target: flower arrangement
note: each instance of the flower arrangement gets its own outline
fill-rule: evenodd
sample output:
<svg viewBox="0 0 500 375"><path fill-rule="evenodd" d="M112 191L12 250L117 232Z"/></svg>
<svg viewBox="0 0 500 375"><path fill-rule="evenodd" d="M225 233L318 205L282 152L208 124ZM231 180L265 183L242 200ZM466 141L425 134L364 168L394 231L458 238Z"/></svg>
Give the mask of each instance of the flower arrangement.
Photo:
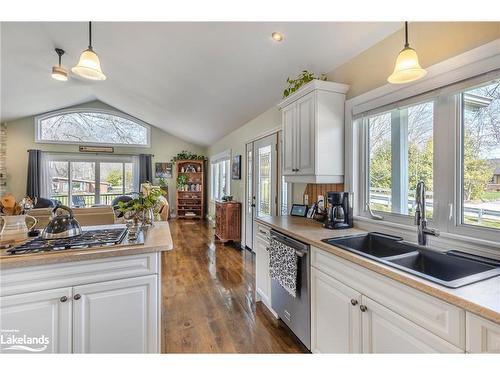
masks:
<svg viewBox="0 0 500 375"><path fill-rule="evenodd" d="M0 215L10 216L21 215L25 215L29 210L33 208L35 204L32 199L28 197L24 197L21 201L17 202L15 198L12 194L7 194L0 198Z"/></svg>
<svg viewBox="0 0 500 375"><path fill-rule="evenodd" d="M134 222L142 221L143 225L152 225L154 220L155 215L157 215L160 207L159 208L160 197L166 192L158 186L155 186L149 182L141 184L140 192L138 197L127 202L118 202L118 211L123 213L125 218L134 220Z"/></svg>

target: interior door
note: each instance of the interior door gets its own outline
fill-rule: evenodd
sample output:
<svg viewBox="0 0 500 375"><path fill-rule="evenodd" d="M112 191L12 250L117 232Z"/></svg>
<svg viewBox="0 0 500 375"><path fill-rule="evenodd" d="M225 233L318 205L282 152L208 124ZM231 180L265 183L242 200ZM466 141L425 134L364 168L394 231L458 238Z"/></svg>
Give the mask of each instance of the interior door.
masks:
<svg viewBox="0 0 500 375"><path fill-rule="evenodd" d="M37 338L41 342L36 344L22 343L6 344L1 342L0 352L5 353L71 353L72 318L71 287L34 292L2 297L0 311L0 327L4 341L7 341L9 337L20 337Z"/></svg>
<svg viewBox="0 0 500 375"><path fill-rule="evenodd" d="M254 208L255 208L254 180L253 178L254 172L253 147L253 142L246 144L246 188L245 186L246 196L244 201L245 203L245 244L249 249L253 249L253 224L255 212Z"/></svg>
<svg viewBox="0 0 500 375"><path fill-rule="evenodd" d="M73 318L74 322L73 349L75 353L108 353L111 347L114 353L154 353L158 351L157 337L159 328L157 324L157 310L155 301L157 297L157 275L146 276L78 286L73 288L74 312Z"/></svg>

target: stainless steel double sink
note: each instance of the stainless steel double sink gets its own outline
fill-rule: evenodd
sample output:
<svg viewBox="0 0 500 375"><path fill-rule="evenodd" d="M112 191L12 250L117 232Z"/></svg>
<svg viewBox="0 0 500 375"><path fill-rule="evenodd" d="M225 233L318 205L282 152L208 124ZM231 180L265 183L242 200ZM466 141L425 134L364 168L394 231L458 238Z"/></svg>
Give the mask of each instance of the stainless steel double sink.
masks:
<svg viewBox="0 0 500 375"><path fill-rule="evenodd" d="M373 260L423 278L450 288L457 288L500 275L500 261L485 258L454 250L443 252L430 248L421 246L405 241L401 238L376 232L326 239L321 241Z"/></svg>

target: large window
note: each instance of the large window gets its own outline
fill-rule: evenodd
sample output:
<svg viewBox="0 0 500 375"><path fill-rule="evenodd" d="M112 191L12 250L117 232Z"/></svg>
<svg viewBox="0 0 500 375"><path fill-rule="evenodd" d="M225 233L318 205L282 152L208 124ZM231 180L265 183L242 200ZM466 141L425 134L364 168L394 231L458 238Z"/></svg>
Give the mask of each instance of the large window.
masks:
<svg viewBox="0 0 500 375"><path fill-rule="evenodd" d="M462 92L460 96L462 109L462 191L461 222L466 224L500 229L500 82L495 82Z"/></svg>
<svg viewBox="0 0 500 375"><path fill-rule="evenodd" d="M413 224L412 216L415 212L415 189L418 182L423 181L426 187L426 216L433 221L432 226L450 234L493 241L497 243L500 236L500 80L492 73L485 76L481 76L401 101L393 106L388 104L379 111L371 110L357 119L355 125L359 129L360 145L362 149L359 167L359 213L364 216L408 225Z"/></svg>
<svg viewBox="0 0 500 375"><path fill-rule="evenodd" d="M35 118L36 136L36 142L45 143L61 143L114 145L150 147L150 126L134 118L124 114L101 110L76 109L74 110L66 110L49 113Z"/></svg>
<svg viewBox="0 0 500 375"><path fill-rule="evenodd" d="M44 187L47 191L47 196L64 204L73 207L90 207L96 205L110 205L113 199L119 196L130 194L137 191L137 172L134 172L134 162L130 158L126 157L121 161L116 158L112 161L106 162L95 160L76 159L68 161L53 155L47 163L47 177L45 182L48 186Z"/></svg>
<svg viewBox="0 0 500 375"><path fill-rule="evenodd" d="M221 199L225 195L230 195L230 176L231 172L230 167L230 159L223 159L211 163L211 174L212 178L211 183L211 196L212 200L217 200Z"/></svg>
<svg viewBox="0 0 500 375"><path fill-rule="evenodd" d="M427 205L426 210L429 216L432 216L433 164L433 102L426 102L400 109L396 109L389 112L372 115L367 119L369 172L369 203L372 210L408 215L414 214L416 184L423 180L427 188Z"/></svg>

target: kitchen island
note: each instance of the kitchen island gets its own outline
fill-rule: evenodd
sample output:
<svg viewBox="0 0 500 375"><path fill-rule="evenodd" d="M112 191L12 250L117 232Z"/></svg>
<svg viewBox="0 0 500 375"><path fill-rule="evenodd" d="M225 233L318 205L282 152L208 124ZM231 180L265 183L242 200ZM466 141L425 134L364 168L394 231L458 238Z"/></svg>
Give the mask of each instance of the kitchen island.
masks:
<svg viewBox="0 0 500 375"><path fill-rule="evenodd" d="M161 287L161 252L174 249L168 222L159 222L145 232L144 244L129 244L18 255L8 255L3 249L0 258L0 276L1 352L86 353L158 353L160 349Z"/></svg>
<svg viewBox="0 0 500 375"><path fill-rule="evenodd" d="M352 235L366 232L358 229L332 230L325 229L315 220L286 216L255 219L258 229L257 238L262 231L261 243L271 228L311 246L311 352L500 352L500 276L455 289L448 288L326 243L322 239ZM270 306L272 302L263 300Z"/></svg>

